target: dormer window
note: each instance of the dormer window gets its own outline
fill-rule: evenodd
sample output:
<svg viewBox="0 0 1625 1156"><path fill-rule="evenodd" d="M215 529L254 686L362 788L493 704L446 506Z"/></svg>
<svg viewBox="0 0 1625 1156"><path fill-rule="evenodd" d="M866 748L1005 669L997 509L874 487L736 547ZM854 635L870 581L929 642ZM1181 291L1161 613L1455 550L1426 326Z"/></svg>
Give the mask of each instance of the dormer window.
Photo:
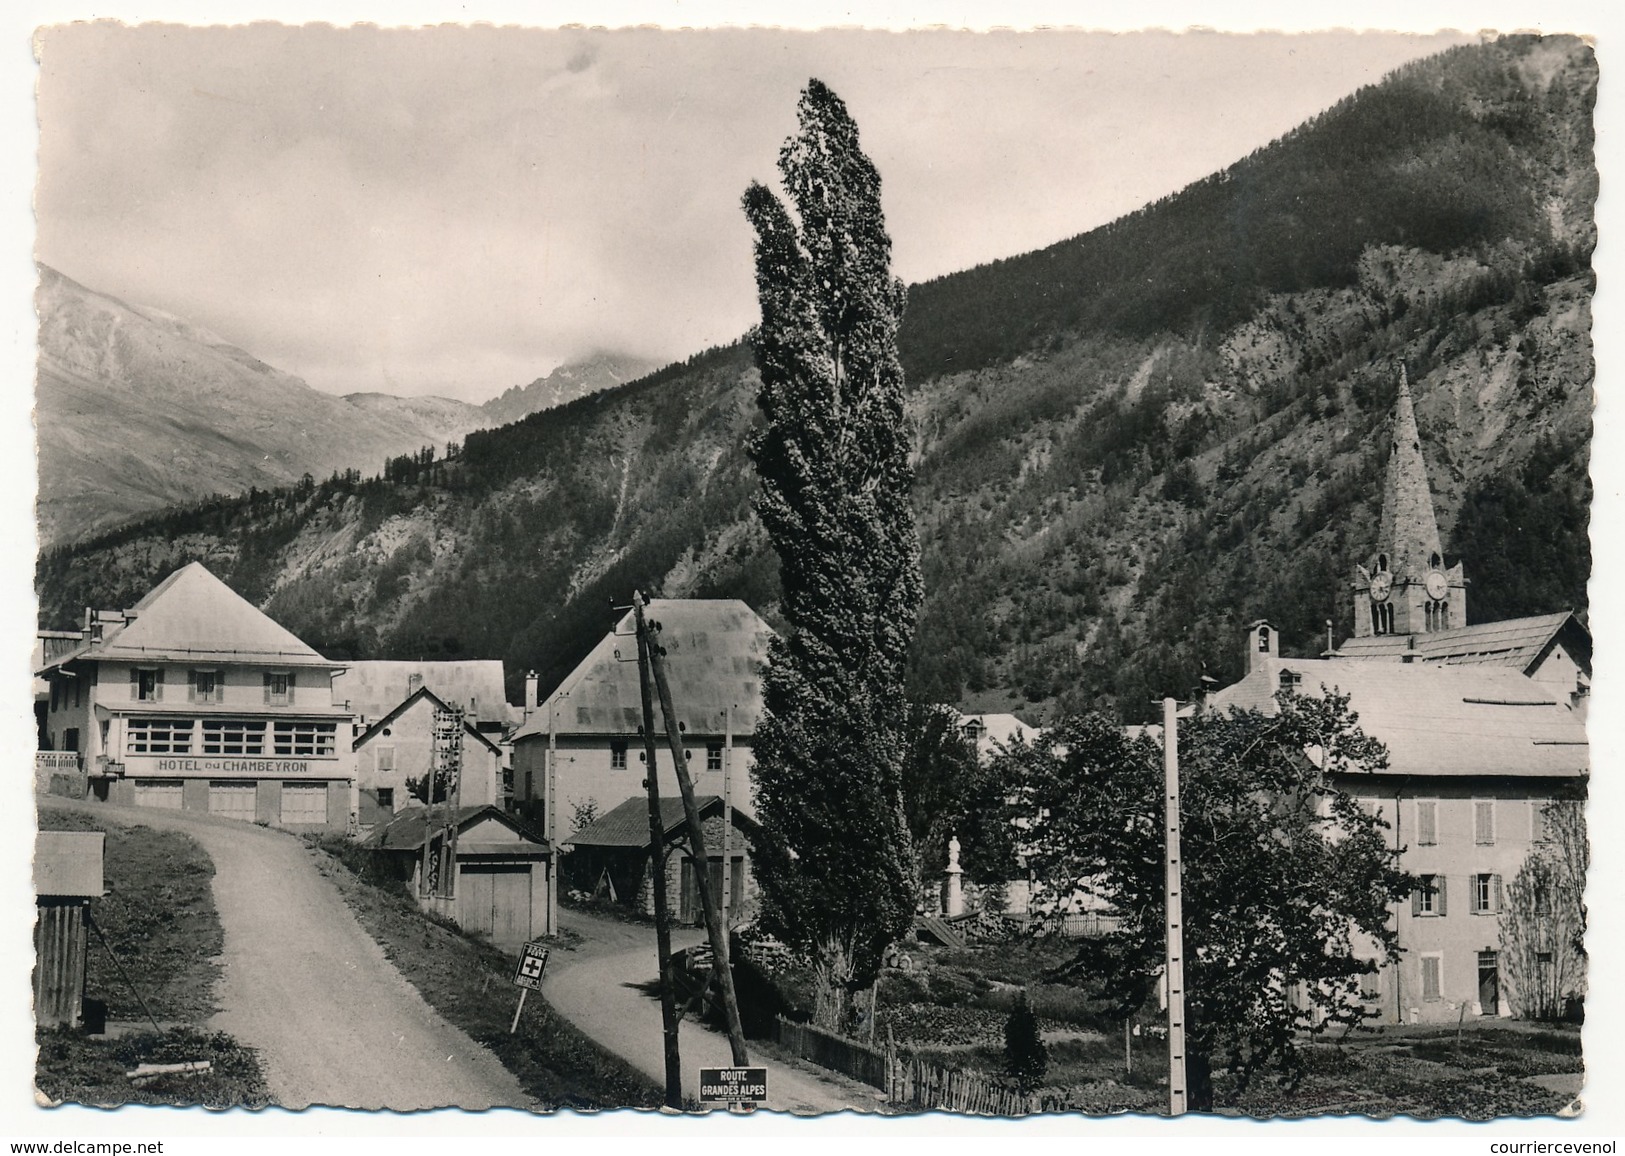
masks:
<svg viewBox="0 0 1625 1156"><path fill-rule="evenodd" d="M1302 683L1302 673L1288 669L1281 669L1279 676L1279 685L1282 690L1296 690Z"/></svg>

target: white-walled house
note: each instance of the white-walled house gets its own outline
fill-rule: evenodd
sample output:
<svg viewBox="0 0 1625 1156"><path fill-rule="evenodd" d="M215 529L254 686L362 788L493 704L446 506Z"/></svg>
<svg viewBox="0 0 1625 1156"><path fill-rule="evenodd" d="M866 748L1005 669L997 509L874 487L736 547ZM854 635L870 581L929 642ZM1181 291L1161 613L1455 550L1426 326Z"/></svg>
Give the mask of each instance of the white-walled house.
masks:
<svg viewBox="0 0 1625 1156"><path fill-rule="evenodd" d="M360 823L367 827L384 820L409 803L408 780L425 781L433 768L435 713L451 709L432 691L422 686L377 720L353 741L361 803ZM465 716L463 728L460 804L465 807L500 805L502 752L498 744Z"/></svg>
<svg viewBox="0 0 1625 1156"><path fill-rule="evenodd" d="M120 803L200 811L298 829L346 830L356 818L355 763L350 744L352 713L333 701L332 680L343 664L327 660L195 562L171 574L128 611L88 611L79 646L59 654L38 673L49 686L43 729L49 750L74 753L93 797Z"/></svg>
<svg viewBox="0 0 1625 1156"><path fill-rule="evenodd" d="M640 689L633 618L629 611L513 735L514 799L518 804L544 805L550 766L555 772L556 826L543 819L545 834L555 842L566 842L577 821L602 816L630 798L646 796ZM661 623L660 643L665 651L665 667L696 793L728 797L731 806L753 817L750 747L762 707L761 679L773 630L742 600L654 599L645 610L648 620ZM676 798L678 789L658 700L654 705L659 790L664 798Z"/></svg>

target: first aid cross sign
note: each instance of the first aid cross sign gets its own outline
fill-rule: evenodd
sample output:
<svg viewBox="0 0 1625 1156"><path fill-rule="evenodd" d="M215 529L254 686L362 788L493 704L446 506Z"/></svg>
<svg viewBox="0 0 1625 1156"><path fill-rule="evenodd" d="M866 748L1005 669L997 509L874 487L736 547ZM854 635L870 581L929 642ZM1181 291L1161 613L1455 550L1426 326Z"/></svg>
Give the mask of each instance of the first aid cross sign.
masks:
<svg viewBox="0 0 1625 1156"><path fill-rule="evenodd" d="M513 983L520 988L539 990L542 985L542 980L549 954L548 948L537 942L527 942L523 946L519 964Z"/></svg>

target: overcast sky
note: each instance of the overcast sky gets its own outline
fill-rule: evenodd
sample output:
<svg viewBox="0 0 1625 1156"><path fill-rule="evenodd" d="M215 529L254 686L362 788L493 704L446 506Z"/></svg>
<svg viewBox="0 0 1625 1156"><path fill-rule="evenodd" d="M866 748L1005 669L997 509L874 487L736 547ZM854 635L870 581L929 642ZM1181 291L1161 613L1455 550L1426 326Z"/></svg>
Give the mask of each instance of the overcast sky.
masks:
<svg viewBox="0 0 1625 1156"><path fill-rule="evenodd" d="M741 335L756 319L748 230L738 200L750 179L774 180L777 149L794 127L795 97L810 75L826 81L846 100L881 175L897 273L912 282L1041 246L1108 221L1233 161L1407 60L1443 49L1463 36L1008 33L537 31L486 28L403 31L262 26L227 28L60 26L40 34L38 258L87 286L182 315L324 390L438 393L477 402L599 349L671 360Z"/></svg>

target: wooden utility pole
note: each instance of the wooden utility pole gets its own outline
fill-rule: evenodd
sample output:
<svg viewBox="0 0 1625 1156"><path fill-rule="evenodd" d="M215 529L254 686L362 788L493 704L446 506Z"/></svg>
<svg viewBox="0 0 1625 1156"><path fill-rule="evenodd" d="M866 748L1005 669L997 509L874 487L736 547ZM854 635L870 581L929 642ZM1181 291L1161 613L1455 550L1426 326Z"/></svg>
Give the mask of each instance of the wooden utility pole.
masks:
<svg viewBox="0 0 1625 1156"><path fill-rule="evenodd" d="M550 697L548 741L544 774L544 835L553 854L556 865L559 854L558 847L556 814L557 796L556 765L557 761L556 724L559 700L562 696L556 694ZM546 932L550 935L559 935L558 896L558 870L554 870L554 886L547 891Z"/></svg>
<svg viewBox="0 0 1625 1156"><path fill-rule="evenodd" d="M651 867L659 969L659 982L663 1027L666 1106L678 1110L683 1108L678 1028L670 959L670 935L667 899L665 827L661 814L653 724L653 712L650 669L650 649L642 629L640 615L636 641L640 680L646 772L645 783L649 807ZM634 592L634 607L640 605L642 599Z"/></svg>
<svg viewBox="0 0 1625 1156"><path fill-rule="evenodd" d="M1177 732L1177 703L1172 697L1163 699L1163 718L1165 761L1165 859L1166 979L1167 989L1170 1116L1184 1115L1187 1107L1180 850L1179 779Z"/></svg>
<svg viewBox="0 0 1625 1156"><path fill-rule="evenodd" d="M691 777L688 772L682 737L661 658L661 648L656 644L644 615L641 595L634 594L634 612L640 639L644 642L659 698L685 813L691 856L695 864L695 875L713 954L713 968L722 992L734 1066L748 1066L749 1058L743 1034L727 951L727 929L722 925L720 909L711 891L705 842Z"/></svg>
<svg viewBox="0 0 1625 1156"><path fill-rule="evenodd" d="M725 933L729 927L730 904L732 885L732 827L733 823L732 784L733 728L731 705L725 711L725 738L722 756L723 778L723 805L721 895L722 920ZM724 934L724 947L728 945L729 937Z"/></svg>

